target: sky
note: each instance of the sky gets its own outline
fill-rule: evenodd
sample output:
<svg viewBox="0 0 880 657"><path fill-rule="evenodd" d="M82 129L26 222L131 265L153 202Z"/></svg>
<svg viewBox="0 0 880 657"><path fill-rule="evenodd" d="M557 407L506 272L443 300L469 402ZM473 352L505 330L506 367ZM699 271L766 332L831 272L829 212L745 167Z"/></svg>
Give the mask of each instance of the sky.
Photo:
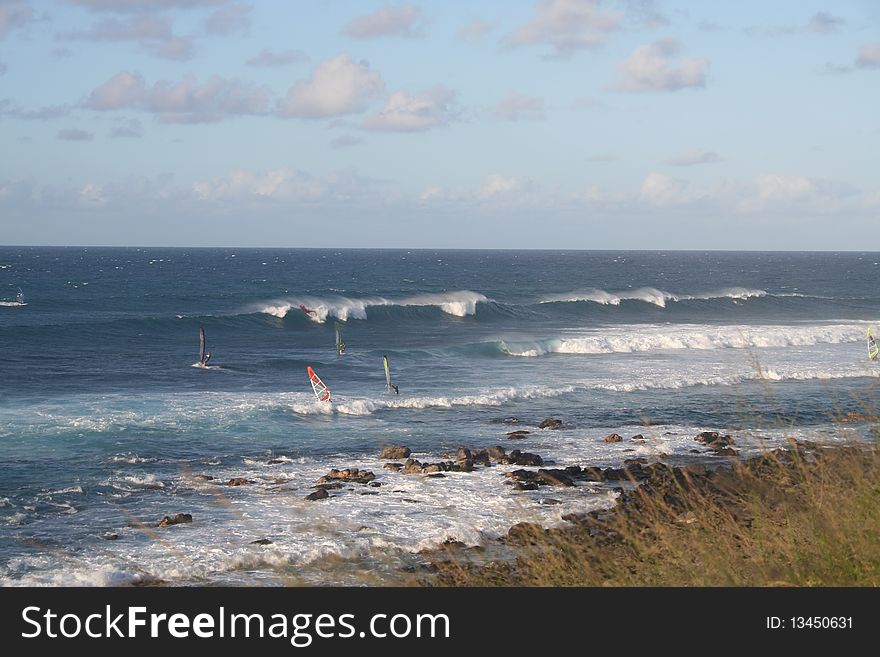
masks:
<svg viewBox="0 0 880 657"><path fill-rule="evenodd" d="M880 1L841 1L489 0L458 2L167 0L0 0L0 244L332 247L880 250Z"/></svg>

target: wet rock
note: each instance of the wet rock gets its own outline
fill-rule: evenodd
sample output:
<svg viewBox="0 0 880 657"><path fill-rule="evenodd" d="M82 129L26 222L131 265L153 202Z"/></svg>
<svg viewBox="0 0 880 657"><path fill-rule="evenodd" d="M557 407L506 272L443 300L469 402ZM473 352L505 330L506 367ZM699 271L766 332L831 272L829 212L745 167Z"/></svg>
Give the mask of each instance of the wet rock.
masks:
<svg viewBox="0 0 880 657"><path fill-rule="evenodd" d="M385 463L383 466L384 469L388 469L393 471L397 471L401 470L404 466L404 464L395 462Z"/></svg>
<svg viewBox="0 0 880 657"><path fill-rule="evenodd" d="M642 441L646 440L644 436L641 434L637 434L631 437L632 442L633 441Z"/></svg>
<svg viewBox="0 0 880 657"><path fill-rule="evenodd" d="M390 445L383 448L379 456L380 459L387 459L392 460L405 459L409 457L411 453L410 448L400 445Z"/></svg>
<svg viewBox="0 0 880 657"><path fill-rule="evenodd" d="M614 443L623 441L623 437L616 433L613 433L606 436L603 440L606 443Z"/></svg>
<svg viewBox="0 0 880 657"><path fill-rule="evenodd" d="M647 464L648 462L646 458L642 457L638 457L634 458L624 459L624 465L641 464Z"/></svg>
<svg viewBox="0 0 880 657"><path fill-rule="evenodd" d="M267 465L275 465L283 463L285 461L282 459L271 459L267 461Z"/></svg>
<svg viewBox="0 0 880 657"><path fill-rule="evenodd" d="M237 486L253 484L253 481L242 477L236 477L230 479L227 484L229 486Z"/></svg>
<svg viewBox="0 0 880 657"><path fill-rule="evenodd" d="M159 527L165 527L180 524L191 524L193 521L192 515L187 513L179 513L172 516L167 515L162 518L157 525Z"/></svg>
<svg viewBox="0 0 880 657"><path fill-rule="evenodd" d="M370 482L369 482L368 486L376 488L381 487L382 483L378 481L372 481Z"/></svg>
<svg viewBox="0 0 880 657"><path fill-rule="evenodd" d="M427 465L423 467L422 472L427 474L440 473L446 470L446 469L443 463L433 463Z"/></svg>
<svg viewBox="0 0 880 657"><path fill-rule="evenodd" d="M269 539L265 538L261 538L250 542L251 545L269 545L274 544L272 543L274 542Z"/></svg>
<svg viewBox="0 0 880 657"><path fill-rule="evenodd" d="M197 474L193 476L193 479L197 481L205 481L205 482L214 480L214 477L209 475L201 474Z"/></svg>
<svg viewBox="0 0 880 657"><path fill-rule="evenodd" d="M504 447L498 446L492 446L485 449L485 453L486 452L490 459L497 461L505 457L506 455L506 451Z"/></svg>
<svg viewBox="0 0 880 657"><path fill-rule="evenodd" d="M722 435L716 431L703 431L694 438L695 441L703 443L714 449L720 449L735 444L734 439L729 435Z"/></svg>
<svg viewBox="0 0 880 657"><path fill-rule="evenodd" d="M506 434L509 439L521 439L530 434L532 432L525 430L518 430L510 432Z"/></svg>
<svg viewBox="0 0 880 657"><path fill-rule="evenodd" d="M441 472L434 472L432 473L427 475L427 478L443 478L447 476Z"/></svg>
<svg viewBox="0 0 880 657"><path fill-rule="evenodd" d="M311 486L311 488L316 489L334 490L338 490L343 488L343 484L338 482L325 482L317 484Z"/></svg>
<svg viewBox="0 0 880 657"><path fill-rule="evenodd" d="M539 486L536 482L517 482L513 485L513 489L519 491L524 491L537 490Z"/></svg>
<svg viewBox="0 0 880 657"><path fill-rule="evenodd" d="M315 491L305 496L305 499L309 501L315 501L329 498L329 494L327 490L323 488L319 488Z"/></svg>
<svg viewBox="0 0 880 657"><path fill-rule="evenodd" d="M508 531L508 538L518 541L527 541L536 539L544 534L544 530L539 524L527 522L521 522L512 526Z"/></svg>
<svg viewBox="0 0 880 657"><path fill-rule="evenodd" d="M119 537L117 533L113 532L109 532L104 534L102 537L105 540L109 540L114 541L119 539Z"/></svg>
<svg viewBox="0 0 880 657"><path fill-rule="evenodd" d="M551 498L543 498L538 501L539 504L546 505L556 505L561 504L561 501L557 499Z"/></svg>
<svg viewBox="0 0 880 657"><path fill-rule="evenodd" d="M491 458L487 449L483 449L472 453L472 457L473 465L481 465L487 467L491 465Z"/></svg>
<svg viewBox="0 0 880 657"><path fill-rule="evenodd" d="M518 450L512 450L508 455L500 460L499 463L506 465L537 466L543 465L543 460L539 455Z"/></svg>
<svg viewBox="0 0 880 657"><path fill-rule="evenodd" d="M558 419L554 418L547 418L538 424L538 428L543 429L558 429L562 427L562 421Z"/></svg>
<svg viewBox="0 0 880 657"><path fill-rule="evenodd" d="M715 454L722 456L738 456L737 450L727 447L722 447L720 448L713 448Z"/></svg>
<svg viewBox="0 0 880 657"><path fill-rule="evenodd" d="M473 456L469 448L463 447L459 447L456 452L455 458L455 462L460 465L466 463L473 465Z"/></svg>
<svg viewBox="0 0 880 657"><path fill-rule="evenodd" d="M342 470L332 469L325 475L317 480L316 483L321 484L336 481L343 481L347 483L367 483L375 479L375 475L371 471L361 470L354 468L347 468Z"/></svg>
<svg viewBox="0 0 880 657"><path fill-rule="evenodd" d="M517 418L513 417L508 417L504 418L495 418L489 421L494 424L517 424L521 421Z"/></svg>
<svg viewBox="0 0 880 657"><path fill-rule="evenodd" d="M601 482L604 479L602 470L598 468L590 467L584 467L581 471L581 478L587 481Z"/></svg>
<svg viewBox="0 0 880 657"><path fill-rule="evenodd" d="M575 485L570 472L558 469L539 469L537 474L541 482L549 485L561 487L571 487Z"/></svg>

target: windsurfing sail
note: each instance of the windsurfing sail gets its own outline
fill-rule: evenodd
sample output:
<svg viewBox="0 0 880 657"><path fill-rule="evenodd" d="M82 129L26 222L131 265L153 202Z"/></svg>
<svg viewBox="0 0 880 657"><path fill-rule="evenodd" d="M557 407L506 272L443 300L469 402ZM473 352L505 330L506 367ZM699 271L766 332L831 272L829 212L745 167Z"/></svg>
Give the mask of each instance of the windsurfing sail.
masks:
<svg viewBox="0 0 880 657"><path fill-rule="evenodd" d="M204 328L200 326L199 333L199 364L204 365L206 364L206 338Z"/></svg>
<svg viewBox="0 0 880 657"><path fill-rule="evenodd" d="M880 352L880 348L877 343L874 337L870 328L869 328L867 332L867 338L868 356L871 361L876 361Z"/></svg>
<svg viewBox="0 0 880 657"><path fill-rule="evenodd" d="M335 325L336 347L337 354L341 355L345 353L345 344L342 338L342 330L340 322L336 322Z"/></svg>
<svg viewBox="0 0 880 657"><path fill-rule="evenodd" d="M307 371L311 385L312 385L313 391L318 401L325 401L329 402L331 399L331 393L329 389L317 375L314 371L311 366L307 366Z"/></svg>
<svg viewBox="0 0 880 657"><path fill-rule="evenodd" d="M24 304L26 301L24 294L20 287L17 290L16 298L16 302L22 304Z"/></svg>
<svg viewBox="0 0 880 657"><path fill-rule="evenodd" d="M383 355L383 359L385 375L386 379L386 388L389 393L392 389L392 383L390 370L389 363L387 355Z"/></svg>

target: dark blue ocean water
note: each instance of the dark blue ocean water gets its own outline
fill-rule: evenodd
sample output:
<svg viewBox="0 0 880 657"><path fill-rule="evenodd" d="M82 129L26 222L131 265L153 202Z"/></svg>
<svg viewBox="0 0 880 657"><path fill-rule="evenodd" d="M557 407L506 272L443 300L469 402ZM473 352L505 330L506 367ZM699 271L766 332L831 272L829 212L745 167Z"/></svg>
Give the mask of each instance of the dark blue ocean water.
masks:
<svg viewBox="0 0 880 657"><path fill-rule="evenodd" d="M315 574L313 566L329 553L367 564L379 552L415 550L450 537L474 542L534 513L549 522L566 511L606 500L608 495L573 493L550 511L502 485L502 468L430 480L383 471L375 456L386 443L404 443L428 460L460 444L483 446L508 440L494 418L517 416L526 426L551 415L564 419L566 431L536 431L518 446L565 463L615 463L630 455L688 452L694 431L709 427L739 431L745 441L778 440L787 433L831 436L832 418L874 400L878 370L866 357L865 332L880 316L880 253L763 253L35 248L0 247L0 434L5 472L0 484L0 575L6 583L115 583L153 576L174 583L269 581L294 573L320 581L349 581L337 574ZM381 474L377 496L345 490L320 505L302 500L315 478L329 468L358 463ZM194 513L194 525L164 530L189 561L135 526L178 511ZM651 433L652 446L609 446L598 440L609 431ZM304 372L310 364L334 393L332 405L315 400ZM229 489L194 480L192 474L249 477L254 484ZM205 327L214 368L196 368L199 326ZM388 354L400 396L386 394L382 355ZM338 321L348 348L344 357L335 353L333 328ZM248 541L270 535L274 545L255 549ZM27 306L12 304L18 286L27 296Z"/></svg>

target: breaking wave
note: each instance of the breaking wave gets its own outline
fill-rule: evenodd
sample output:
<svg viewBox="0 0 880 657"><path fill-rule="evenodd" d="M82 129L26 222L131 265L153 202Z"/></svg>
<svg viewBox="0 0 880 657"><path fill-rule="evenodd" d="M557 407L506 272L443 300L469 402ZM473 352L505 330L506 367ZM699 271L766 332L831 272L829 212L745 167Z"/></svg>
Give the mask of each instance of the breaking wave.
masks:
<svg viewBox="0 0 880 657"><path fill-rule="evenodd" d="M286 317L290 311L303 312L300 307L304 306L315 313L306 313L314 322L323 323L331 316L343 322L352 319L367 319L367 308L380 306L421 307L434 306L446 313L454 316L463 317L475 314L478 303L490 301L487 297L480 293L467 290L452 292L426 293L395 300L379 297L370 297L359 299L354 299L341 296L328 298L319 298L306 296L266 303L255 307L254 311L282 318Z"/></svg>
<svg viewBox="0 0 880 657"><path fill-rule="evenodd" d="M690 300L702 300L721 299L742 300L767 296L767 292L763 290L738 287L732 287L710 292L694 294L677 294L650 287L643 287L631 291L609 292L599 289L591 289L569 293L550 295L541 299L539 303L591 302L606 305L619 305L624 301L642 301L665 309L667 302L676 302Z"/></svg>

